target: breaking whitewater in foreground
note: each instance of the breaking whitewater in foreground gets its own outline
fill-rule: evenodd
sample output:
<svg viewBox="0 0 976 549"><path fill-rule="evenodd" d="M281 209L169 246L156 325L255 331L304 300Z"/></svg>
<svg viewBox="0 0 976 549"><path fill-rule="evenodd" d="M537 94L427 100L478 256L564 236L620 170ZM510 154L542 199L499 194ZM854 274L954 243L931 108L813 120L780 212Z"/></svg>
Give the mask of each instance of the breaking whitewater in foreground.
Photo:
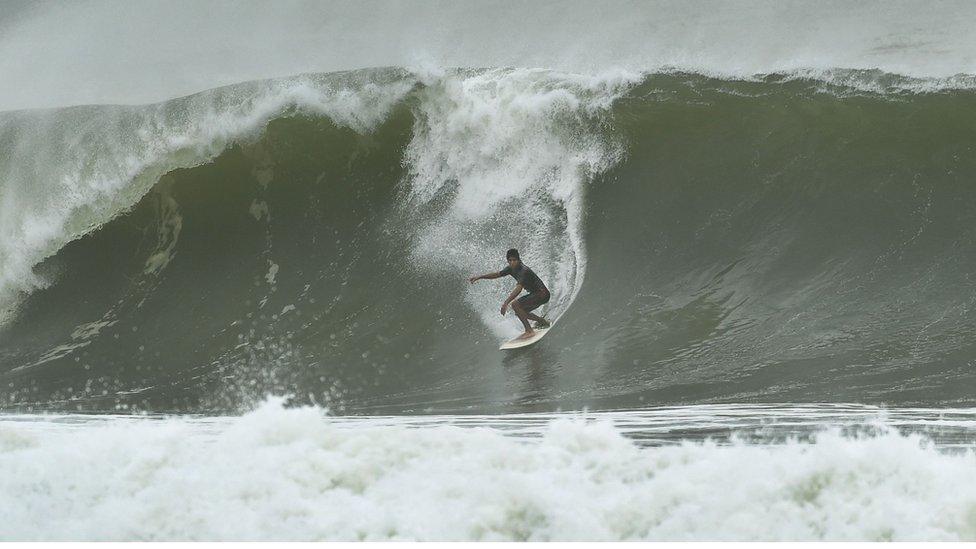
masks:
<svg viewBox="0 0 976 549"><path fill-rule="evenodd" d="M976 430L976 410L884 410L855 406L707 406L604 413L450 417L441 416L329 418L316 408L285 408L273 400L243 417L170 419L129 416L6 416L0 427L0 540L859 540L976 540L976 456L968 449Z"/></svg>

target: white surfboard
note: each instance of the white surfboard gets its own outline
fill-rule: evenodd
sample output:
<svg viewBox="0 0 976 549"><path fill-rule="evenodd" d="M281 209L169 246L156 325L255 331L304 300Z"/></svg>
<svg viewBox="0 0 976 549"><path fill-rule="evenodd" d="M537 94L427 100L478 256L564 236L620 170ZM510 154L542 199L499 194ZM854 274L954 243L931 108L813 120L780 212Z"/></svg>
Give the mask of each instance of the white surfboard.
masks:
<svg viewBox="0 0 976 549"><path fill-rule="evenodd" d="M527 338L516 337L503 343L499 348L501 350L508 350L520 348L528 346L542 339L551 328L551 326L544 328L536 328L533 335Z"/></svg>

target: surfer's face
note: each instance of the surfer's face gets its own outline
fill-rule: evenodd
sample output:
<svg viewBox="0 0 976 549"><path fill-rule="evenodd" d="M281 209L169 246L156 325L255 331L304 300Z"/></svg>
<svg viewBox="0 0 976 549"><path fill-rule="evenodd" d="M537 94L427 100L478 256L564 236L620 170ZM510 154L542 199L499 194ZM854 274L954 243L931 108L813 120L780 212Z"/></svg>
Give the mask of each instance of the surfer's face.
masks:
<svg viewBox="0 0 976 549"><path fill-rule="evenodd" d="M519 259L513 258L508 258L507 262L510 267L514 269L514 268L518 267L519 263L520 263Z"/></svg>

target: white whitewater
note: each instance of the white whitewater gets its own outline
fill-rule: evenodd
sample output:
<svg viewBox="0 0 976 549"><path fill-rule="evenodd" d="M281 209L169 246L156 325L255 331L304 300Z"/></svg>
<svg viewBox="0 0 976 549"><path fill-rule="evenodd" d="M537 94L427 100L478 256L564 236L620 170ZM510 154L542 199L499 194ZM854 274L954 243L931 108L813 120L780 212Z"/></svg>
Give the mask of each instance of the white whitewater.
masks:
<svg viewBox="0 0 976 549"><path fill-rule="evenodd" d="M11 416L0 419L0 540L487 540L973 540L976 536L976 457L970 450L953 450L954 443L970 444L976 429L974 410L884 410L853 406L711 406L587 414L538 414L506 416L331 418L315 408L285 409L274 400L244 417L160 419L125 416ZM750 442L722 439L728 433L761 437ZM872 430L859 436L839 430L859 425ZM929 434L898 434L910 426ZM815 443L789 437L807 434ZM953 435L938 444L938 433Z"/></svg>

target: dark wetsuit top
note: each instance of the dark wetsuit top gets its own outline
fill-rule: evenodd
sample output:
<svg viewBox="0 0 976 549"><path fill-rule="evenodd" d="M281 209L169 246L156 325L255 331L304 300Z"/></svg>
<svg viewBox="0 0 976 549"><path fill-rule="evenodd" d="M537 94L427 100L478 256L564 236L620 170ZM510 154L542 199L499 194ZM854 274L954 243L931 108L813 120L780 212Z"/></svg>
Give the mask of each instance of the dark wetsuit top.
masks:
<svg viewBox="0 0 976 549"><path fill-rule="evenodd" d="M513 270L510 266L507 266L498 273L503 276L508 275L513 277L527 292L532 293L543 292L547 294L550 293L548 289L537 275L525 264L520 262L519 267Z"/></svg>

